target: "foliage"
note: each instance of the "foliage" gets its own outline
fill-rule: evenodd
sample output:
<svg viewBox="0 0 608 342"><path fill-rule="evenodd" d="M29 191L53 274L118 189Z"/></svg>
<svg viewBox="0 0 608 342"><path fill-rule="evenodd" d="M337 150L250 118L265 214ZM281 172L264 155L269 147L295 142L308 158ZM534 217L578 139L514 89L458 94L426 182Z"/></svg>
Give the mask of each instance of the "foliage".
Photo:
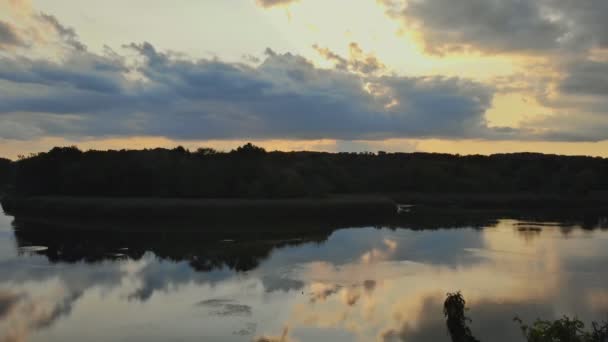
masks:
<svg viewBox="0 0 608 342"><path fill-rule="evenodd" d="M564 317L554 321L537 319L531 326L524 323L520 318L516 317L514 319L519 325L524 337L527 342L608 342L608 321L601 324L594 322L592 324L592 331L586 331L584 323L575 317L575 318ZM466 303L460 292L448 293L444 305L444 313L449 334L453 342L480 342L472 335L470 327L466 324L472 320L465 316L466 307Z"/></svg>
<svg viewBox="0 0 608 342"><path fill-rule="evenodd" d="M576 318L571 318L564 316L563 318L552 321L537 319L531 326L524 324L520 318L516 317L514 320L519 323L521 329L524 336L528 342L608 342L608 321L601 325L596 322L592 322L592 331L585 331L585 326L583 322Z"/></svg>
<svg viewBox="0 0 608 342"><path fill-rule="evenodd" d="M205 147L192 152L182 147L167 149L91 151L82 152L75 147L57 147L47 152L22 158L16 162L15 191L21 195L121 196L258 198L317 197L332 194L389 193L464 193L468 194L485 193L504 194L525 192L538 194L579 195L608 193L608 159L587 157L575 157L526 153L464 156L430 153L377 153L269 152L250 143L229 152L220 152Z"/></svg>
<svg viewBox="0 0 608 342"><path fill-rule="evenodd" d="M472 320L465 316L466 303L460 292L448 293L444 305L444 315L446 318L446 324L450 335L453 342L480 342L472 334L470 329L466 324Z"/></svg>
<svg viewBox="0 0 608 342"><path fill-rule="evenodd" d="M6 187L7 187L11 180L12 170L12 163L9 159L0 158L0 196Z"/></svg>

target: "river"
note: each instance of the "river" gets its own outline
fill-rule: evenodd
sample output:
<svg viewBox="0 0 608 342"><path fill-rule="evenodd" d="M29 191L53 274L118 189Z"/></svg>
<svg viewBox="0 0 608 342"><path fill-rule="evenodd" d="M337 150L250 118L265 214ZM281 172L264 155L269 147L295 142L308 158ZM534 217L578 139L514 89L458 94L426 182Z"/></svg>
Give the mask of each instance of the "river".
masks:
<svg viewBox="0 0 608 342"><path fill-rule="evenodd" d="M461 291L466 300L473 333L483 341L522 341L521 333L512 318L517 315L527 322L539 317L551 319L565 315L576 316L587 322L608 319L608 226L606 219L586 217L582 220L554 221L505 218L469 223L443 221L432 229L414 224L400 228L377 226L335 229L304 236L243 236L231 234L117 232L55 231L14 223L12 217L0 214L0 341L410 341L450 341L441 308L447 292Z"/></svg>

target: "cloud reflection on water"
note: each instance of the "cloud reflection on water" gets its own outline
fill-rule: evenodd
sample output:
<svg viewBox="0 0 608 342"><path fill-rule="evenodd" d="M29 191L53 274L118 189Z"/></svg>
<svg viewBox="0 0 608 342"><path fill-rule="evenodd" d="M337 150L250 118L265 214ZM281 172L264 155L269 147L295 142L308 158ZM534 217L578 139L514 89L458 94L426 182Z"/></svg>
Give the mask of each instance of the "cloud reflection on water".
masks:
<svg viewBox="0 0 608 342"><path fill-rule="evenodd" d="M48 339L101 341L129 336L136 341L164 340L183 335L185 340L209 339L227 341L257 338L261 341L355 340L414 341L449 341L441 309L446 292L461 289L467 301L474 333L484 341L517 341L520 337L517 327L511 320L515 314L528 321L540 316L548 318L568 314L587 320L604 318L608 310L608 275L603 270L608 254L605 248L608 232L569 229L565 239L563 227L552 224L543 226L530 237L529 223L513 220L501 220L481 230L463 229L422 231L366 228L337 230L322 243L303 240L300 244L267 244L254 266L240 272L231 261L209 269L196 268L191 261L197 250L186 248L187 254L180 256L178 247L161 257L144 249L137 251L137 258L88 262L86 258L63 263L60 254L51 254L57 259L46 259L48 251L0 259L0 321L1 341L44 340ZM89 334L82 322L88 322L106 334ZM226 300L215 307L195 305L210 300ZM222 248L213 249L213 260L223 260ZM50 248L51 252L75 250L64 244L63 249ZM230 260L240 260L240 256L227 250ZM210 254L198 254L199 260Z"/></svg>

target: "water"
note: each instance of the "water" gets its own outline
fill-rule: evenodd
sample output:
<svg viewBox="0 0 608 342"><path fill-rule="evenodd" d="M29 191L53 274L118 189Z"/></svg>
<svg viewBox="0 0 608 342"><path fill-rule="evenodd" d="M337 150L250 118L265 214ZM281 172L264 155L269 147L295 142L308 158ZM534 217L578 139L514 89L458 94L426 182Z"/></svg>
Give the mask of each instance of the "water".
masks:
<svg viewBox="0 0 608 342"><path fill-rule="evenodd" d="M483 222L474 228L458 223L459 228L426 230L365 227L322 232L302 237L273 236L269 239L235 236L210 237L202 234L134 233L111 233L55 232L12 223L13 217L0 216L0 341L255 341L264 338L273 341L449 341L442 314L442 303L446 293L461 290L467 301L474 334L484 341L520 341L520 332L512 319L516 315L527 320L575 315L586 321L608 318L608 231L605 222L586 224L586 230L571 222L533 222L505 219Z"/></svg>

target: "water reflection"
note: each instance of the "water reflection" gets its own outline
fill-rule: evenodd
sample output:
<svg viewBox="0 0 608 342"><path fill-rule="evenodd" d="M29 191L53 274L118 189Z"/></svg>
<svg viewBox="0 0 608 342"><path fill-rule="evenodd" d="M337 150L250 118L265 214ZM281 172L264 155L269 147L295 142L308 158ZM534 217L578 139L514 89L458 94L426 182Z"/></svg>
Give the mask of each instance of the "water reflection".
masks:
<svg viewBox="0 0 608 342"><path fill-rule="evenodd" d="M520 332L511 319L517 314L527 322L539 317L552 318L567 314L588 320L605 318L608 313L608 274L603 267L608 261L606 219L581 218L521 217L510 219L475 214L449 220L448 216L420 217L369 227L346 229L311 229L312 234L290 234L274 229L263 237L242 232L204 233L180 232L103 232L68 230L17 220L10 227L8 218L1 218L0 234L0 341L101 341L125 339L134 341L201 340L234 341L354 341L449 341L442 312L445 293L460 289L467 300L474 333L483 341L521 341ZM456 229L418 229L427 227Z"/></svg>
<svg viewBox="0 0 608 342"><path fill-rule="evenodd" d="M260 262L268 257L273 249L311 242L321 243L332 233L328 231L306 235L296 234L275 234L262 240L258 234L236 233L230 234L162 231L142 232L63 230L56 227L40 226L34 223L15 221L15 238L20 252L45 256L52 263L63 262L72 263L82 261L89 263L94 263L106 260L116 260L125 259L140 260L146 252L152 252L158 259L175 262L187 262L195 271L210 271L226 267L238 271L248 271L258 267Z"/></svg>

